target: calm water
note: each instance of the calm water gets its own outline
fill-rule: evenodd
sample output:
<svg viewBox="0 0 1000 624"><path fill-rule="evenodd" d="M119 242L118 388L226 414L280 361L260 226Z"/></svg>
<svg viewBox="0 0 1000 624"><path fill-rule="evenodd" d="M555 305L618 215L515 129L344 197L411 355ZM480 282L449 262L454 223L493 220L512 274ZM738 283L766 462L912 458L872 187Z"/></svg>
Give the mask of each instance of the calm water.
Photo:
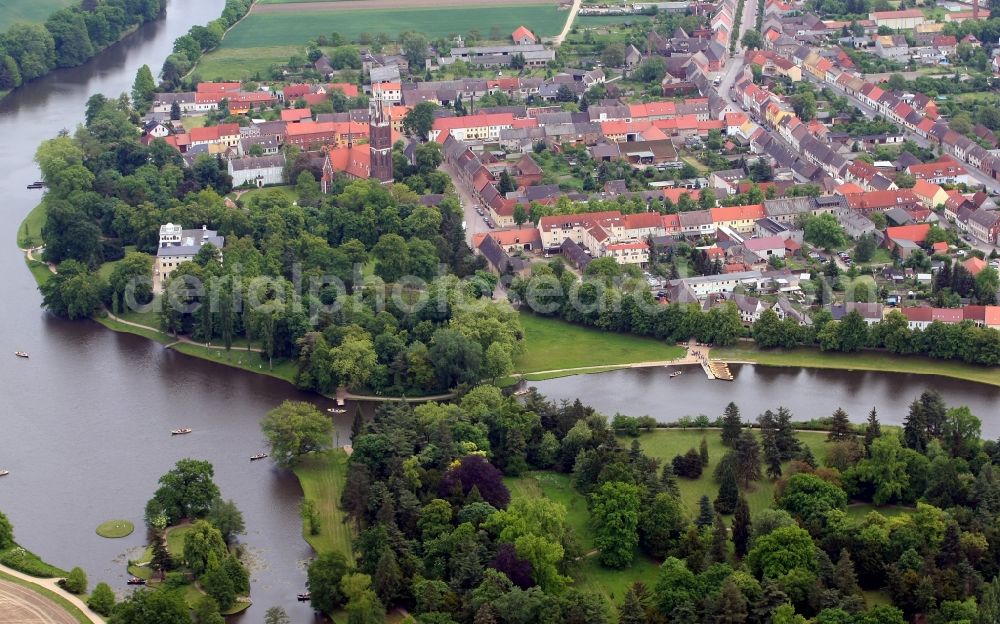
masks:
<svg viewBox="0 0 1000 624"><path fill-rule="evenodd" d="M137 69L144 63L157 70L172 47L173 40L195 24L204 24L220 15L224 0L171 0L165 18L148 25L85 66L58 72L16 91L0 102L0 134L6 142L0 153L0 273L4 281L0 301L0 466L12 472L0 481L0 508L13 520L19 542L60 567L83 566L93 584L103 579L124 592L126 553L145 544L141 513L159 478L178 458L191 457L212 461L223 496L234 499L244 512L248 534L242 538L251 554L254 605L241 620L259 623L267 606L283 605L296 622L312 621L312 610L294 599L305 583L303 563L312 553L302 538L295 505L302 494L294 477L265 462L250 463L247 457L264 447L258 424L265 412L286 398L315 399L314 395L299 395L289 384L187 358L138 337L115 334L95 324L62 322L42 312L34 282L14 244L20 219L39 202L40 192L24 189L39 176L31 157L38 144L64 128L72 130L82 119L86 98L98 91L112 97L130 90ZM94 527L110 518L128 518L141 528L128 538L110 541L95 536ZM168 430L184 425L196 429L193 434L172 439ZM11 352L21 349L31 353L28 361L15 358Z"/></svg>
<svg viewBox="0 0 1000 624"><path fill-rule="evenodd" d="M744 420L754 419L765 410L783 405L792 411L797 421L828 416L838 407L845 409L853 421L862 422L876 405L882 423L901 424L910 404L925 388L939 390L949 405L967 405L983 422L983 437L995 438L1000 436L1000 388L936 376L814 369L799 369L735 364L731 368L735 378L732 382L707 380L700 367L686 367L684 375L670 379L665 368L633 369L531 382L539 391L553 400L578 398L606 414L650 415L662 422L674 421L685 415L707 414L712 418L721 415L727 403L733 400L740 407Z"/></svg>

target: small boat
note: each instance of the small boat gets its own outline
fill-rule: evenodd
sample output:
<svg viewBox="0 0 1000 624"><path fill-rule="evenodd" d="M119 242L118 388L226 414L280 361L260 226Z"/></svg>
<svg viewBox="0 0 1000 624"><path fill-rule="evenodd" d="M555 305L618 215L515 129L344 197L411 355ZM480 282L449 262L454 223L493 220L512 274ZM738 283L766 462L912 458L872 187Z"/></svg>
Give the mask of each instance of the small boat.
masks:
<svg viewBox="0 0 1000 624"><path fill-rule="evenodd" d="M341 414L346 413L346 409L336 408L329 408L326 410L330 413L335 414Z"/></svg>
<svg viewBox="0 0 1000 624"><path fill-rule="evenodd" d="M29 354L27 352L21 351L15 351L15 356L21 358L25 358L25 359L29 358Z"/></svg>
<svg viewBox="0 0 1000 624"><path fill-rule="evenodd" d="M27 184L27 189L39 189L44 187L44 183L40 181L37 181L28 185Z"/></svg>
<svg viewBox="0 0 1000 624"><path fill-rule="evenodd" d="M135 577L130 577L127 581L127 585L146 585L146 580L141 578Z"/></svg>
<svg viewBox="0 0 1000 624"><path fill-rule="evenodd" d="M297 594L297 600L303 602L311 600L311 594L310 592L307 592L303 593Z"/></svg>
<svg viewBox="0 0 1000 624"><path fill-rule="evenodd" d="M180 435L187 434L192 432L192 428L181 428L179 429L171 430L171 435Z"/></svg>
<svg viewBox="0 0 1000 624"><path fill-rule="evenodd" d="M5 470L0 470L0 477L5 476L9 474L9 470L3 469Z"/></svg>
<svg viewBox="0 0 1000 624"><path fill-rule="evenodd" d="M268 453L260 453L253 455L250 457L250 461L255 461L263 459L268 457Z"/></svg>
<svg viewBox="0 0 1000 624"><path fill-rule="evenodd" d="M671 378L674 378L681 375L682 373L682 371L675 371L669 374L670 379Z"/></svg>

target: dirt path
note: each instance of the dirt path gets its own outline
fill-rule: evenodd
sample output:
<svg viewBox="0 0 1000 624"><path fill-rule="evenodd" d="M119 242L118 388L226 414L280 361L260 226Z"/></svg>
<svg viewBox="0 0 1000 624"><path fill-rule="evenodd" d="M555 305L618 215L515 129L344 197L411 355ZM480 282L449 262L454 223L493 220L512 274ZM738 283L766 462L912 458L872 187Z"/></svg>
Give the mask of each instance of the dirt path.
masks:
<svg viewBox="0 0 1000 624"><path fill-rule="evenodd" d="M262 4L258 2L250 11L255 14L293 12L338 11L392 9L405 9L453 7L466 7L508 5L512 6L527 5L546 5L557 4L552 0L336 0L329 2L296 2L277 4ZM575 7L579 7L580 0L576 0ZM569 31L566 27L564 34Z"/></svg>
<svg viewBox="0 0 1000 624"><path fill-rule="evenodd" d="M571 29L582 3L582 0L574 0L569 15L562 31L553 40L553 44L557 46L561 44L569 33Z"/></svg>
<svg viewBox="0 0 1000 624"><path fill-rule="evenodd" d="M56 603L36 592L19 584L0 579L0 622L15 622L19 624L78 624L77 619ZM58 594L78 608L95 624L104 624L104 620L92 612L81 599L67 592L57 585L57 579L41 579L29 576L0 564L0 571Z"/></svg>

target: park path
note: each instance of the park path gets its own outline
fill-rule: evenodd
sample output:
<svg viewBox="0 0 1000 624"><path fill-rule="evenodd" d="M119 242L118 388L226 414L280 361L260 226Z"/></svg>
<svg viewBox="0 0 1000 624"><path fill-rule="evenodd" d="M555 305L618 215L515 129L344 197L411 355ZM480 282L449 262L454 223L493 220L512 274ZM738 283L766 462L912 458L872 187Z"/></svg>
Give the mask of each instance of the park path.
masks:
<svg viewBox="0 0 1000 624"><path fill-rule="evenodd" d="M88 619L94 624L105 624L104 620L90 610L88 606L78 597L66 591L58 585L58 579L44 579L30 576L0 564L0 571L14 577L51 591L57 594L68 601L81 610ZM48 601L52 604L58 606L55 602Z"/></svg>
<svg viewBox="0 0 1000 624"><path fill-rule="evenodd" d="M685 356L674 360L650 361L621 364L608 364L537 371L518 373L512 373L511 377L522 378L528 375L550 374L576 372L585 373L583 372L613 369L629 369L672 366L701 365L709 360L710 347L696 344L692 342L688 344Z"/></svg>
<svg viewBox="0 0 1000 624"><path fill-rule="evenodd" d="M562 31L553 40L553 44L557 46L561 44L569 34L576 17L581 7L582 0L574 0L570 10L570 13Z"/></svg>
<svg viewBox="0 0 1000 624"><path fill-rule="evenodd" d="M174 341L165 345L165 348L171 348L179 344L188 344L201 347L210 348L224 349L224 345L214 345L211 343L203 343L192 339L186 336L175 336ZM108 317L117 322L133 327L164 333L158 328L122 319L111 312L106 310ZM259 348L242 346L240 347L231 347L230 351L248 351L258 353L264 352Z"/></svg>

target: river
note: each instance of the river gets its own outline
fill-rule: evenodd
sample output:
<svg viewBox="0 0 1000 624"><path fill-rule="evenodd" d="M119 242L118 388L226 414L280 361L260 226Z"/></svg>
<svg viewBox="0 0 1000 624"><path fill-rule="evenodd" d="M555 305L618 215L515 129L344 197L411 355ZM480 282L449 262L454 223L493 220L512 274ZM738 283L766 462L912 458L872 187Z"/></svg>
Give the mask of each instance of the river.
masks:
<svg viewBox="0 0 1000 624"><path fill-rule="evenodd" d="M529 383L553 401L580 399L605 414L621 413L634 416L651 415L661 422L672 422L683 416L705 414L713 419L721 414L728 401L737 402L745 421L754 419L765 410L785 406L791 410L796 421L830 416L839 406L843 408L855 422L863 422L874 405L877 409L880 421L887 424L901 424L907 413L909 404L925 389L940 391L949 406L967 405L983 422L983 436L990 439L1000 437L1000 387L938 376L862 371L786 368L755 365L731 365L734 381L708 380L700 367L685 367L683 376L668 378L669 370L662 368L630 369L560 378Z"/></svg>
<svg viewBox="0 0 1000 624"><path fill-rule="evenodd" d="M179 458L190 457L212 461L223 496L235 500L244 513L248 533L241 538L251 555L253 607L239 620L260 623L265 609L276 604L285 608L295 623L314 619L309 605L295 601L295 594L305 589L304 563L312 553L302 538L296 504L302 493L294 476L266 462L249 462L248 457L265 446L258 425L265 412L286 398L316 400L315 395L300 394L284 382L188 358L139 337L114 333L92 322L72 323L54 319L42 311L35 284L14 244L21 219L39 202L40 194L24 187L40 176L31 158L38 143L82 122L86 99L99 92L111 97L130 90L137 68L146 63L156 72L177 38L193 25L206 23L222 14L223 0L170 0L165 18L146 25L84 66L56 72L16 90L0 102L0 134L8 143L0 153L0 179L5 199L0 206L0 270L6 286L0 306L0 375L0 467L11 472L0 481L0 509L10 517L20 543L59 567L83 566L92 584L107 580L120 594L126 590L125 554L145 544L141 513L159 478ZM138 530L127 538L107 541L93 532L98 523L114 518L131 519ZM172 438L168 430L182 426L193 427L192 435ZM31 360L14 358L13 350L29 351Z"/></svg>

